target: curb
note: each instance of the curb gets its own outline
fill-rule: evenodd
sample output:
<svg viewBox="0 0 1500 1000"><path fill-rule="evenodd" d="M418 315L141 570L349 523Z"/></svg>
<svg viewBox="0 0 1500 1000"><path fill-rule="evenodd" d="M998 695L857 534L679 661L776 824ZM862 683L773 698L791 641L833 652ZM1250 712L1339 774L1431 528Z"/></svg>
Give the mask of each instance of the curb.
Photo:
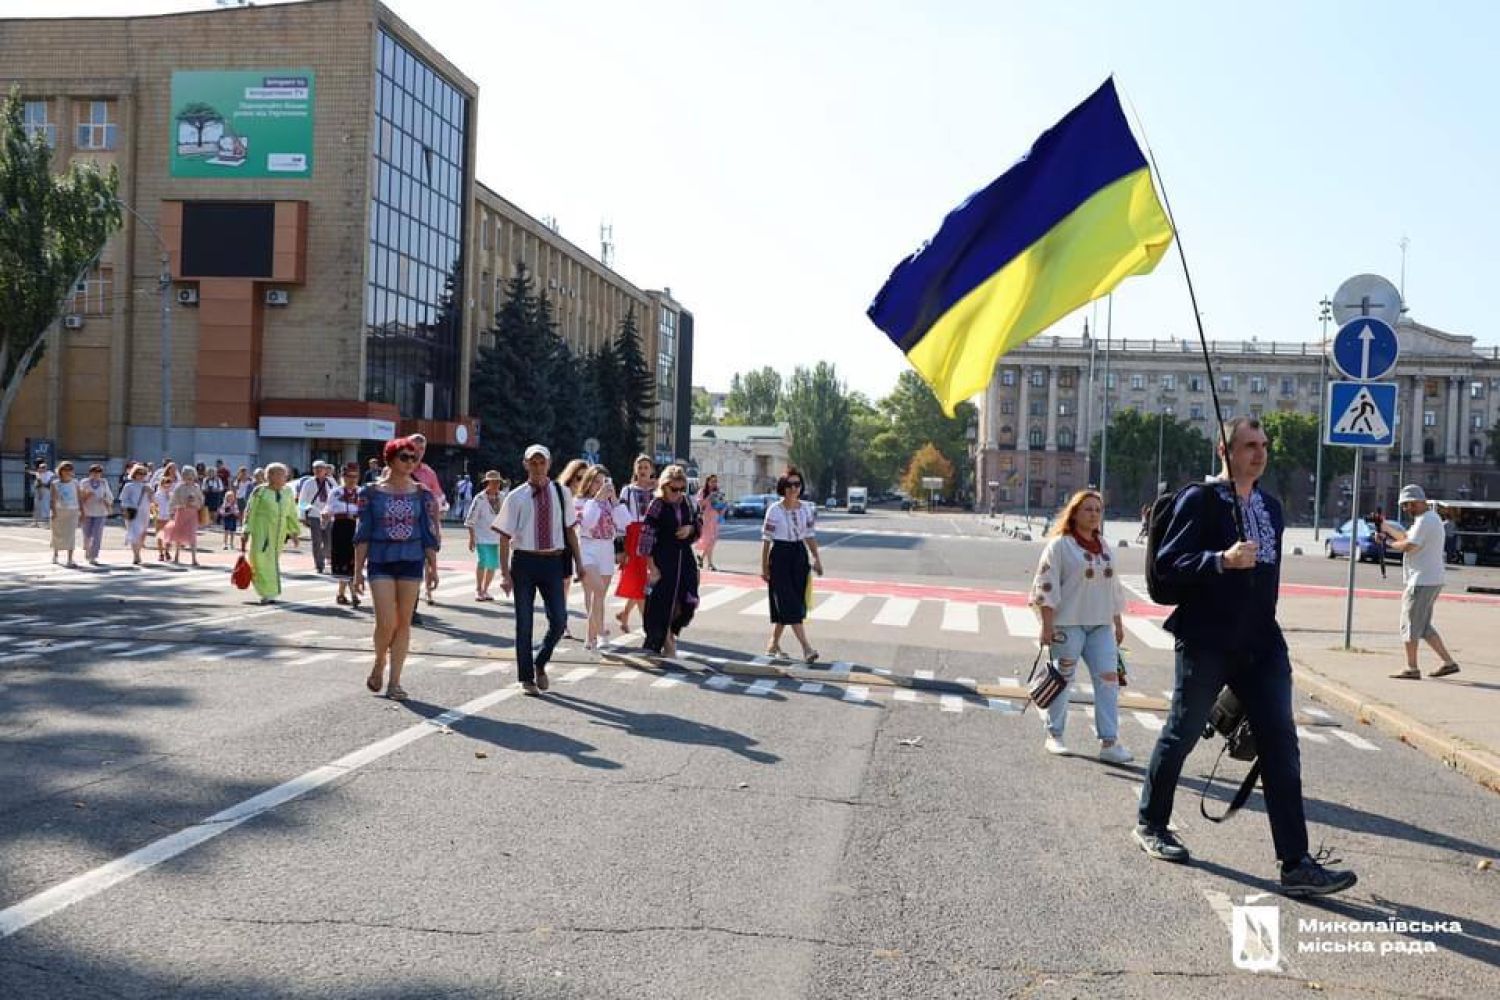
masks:
<svg viewBox="0 0 1500 1000"><path fill-rule="evenodd" d="M1500 793L1500 756L1470 744L1387 705L1370 699L1344 684L1330 679L1299 662L1294 661L1295 681L1316 700L1349 713L1360 723L1370 725L1435 759L1492 792Z"/></svg>

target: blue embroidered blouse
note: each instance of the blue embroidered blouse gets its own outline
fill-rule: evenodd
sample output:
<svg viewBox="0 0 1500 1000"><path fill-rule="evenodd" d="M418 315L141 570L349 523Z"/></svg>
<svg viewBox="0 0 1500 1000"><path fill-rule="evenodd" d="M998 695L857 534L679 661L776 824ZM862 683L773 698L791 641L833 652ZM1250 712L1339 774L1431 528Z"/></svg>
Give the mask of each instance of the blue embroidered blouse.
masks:
<svg viewBox="0 0 1500 1000"><path fill-rule="evenodd" d="M387 492L375 483L361 488L362 505L359 512L354 539L355 544L368 544L367 561L373 563L423 560L427 550L439 550L438 506L433 494L424 487L410 493Z"/></svg>

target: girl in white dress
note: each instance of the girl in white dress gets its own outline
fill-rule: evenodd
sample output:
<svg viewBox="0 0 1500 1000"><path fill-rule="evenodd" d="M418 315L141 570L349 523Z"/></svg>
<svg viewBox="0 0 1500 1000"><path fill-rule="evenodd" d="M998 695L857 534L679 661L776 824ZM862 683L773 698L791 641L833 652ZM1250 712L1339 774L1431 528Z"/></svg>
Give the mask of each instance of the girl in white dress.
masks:
<svg viewBox="0 0 1500 1000"><path fill-rule="evenodd" d="M630 511L618 499L611 479L603 466L595 465L588 469L580 482L580 496L584 498L579 521L579 541L582 564L581 571L588 614L588 631L585 649L597 649L601 638L607 638L610 631L603 625L609 585L615 566L614 542L616 534L633 519Z"/></svg>

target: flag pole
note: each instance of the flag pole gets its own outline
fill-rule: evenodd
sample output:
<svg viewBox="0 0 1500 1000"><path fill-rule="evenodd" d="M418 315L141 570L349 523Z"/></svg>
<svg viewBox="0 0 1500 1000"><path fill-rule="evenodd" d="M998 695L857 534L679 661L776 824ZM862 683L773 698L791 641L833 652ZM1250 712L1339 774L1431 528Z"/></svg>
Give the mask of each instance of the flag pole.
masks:
<svg viewBox="0 0 1500 1000"><path fill-rule="evenodd" d="M1153 176L1162 196L1162 204L1173 232L1184 274L1206 371L1218 429L1219 444L1224 454L1226 469L1228 464L1229 445L1224 432L1224 424L1213 365L1208 347L1189 267L1187 262L1181 233L1172 211L1162 175L1138 114L1128 96L1126 100L1136 121ZM1234 513L1236 527L1242 541L1246 536L1241 505L1236 502Z"/></svg>

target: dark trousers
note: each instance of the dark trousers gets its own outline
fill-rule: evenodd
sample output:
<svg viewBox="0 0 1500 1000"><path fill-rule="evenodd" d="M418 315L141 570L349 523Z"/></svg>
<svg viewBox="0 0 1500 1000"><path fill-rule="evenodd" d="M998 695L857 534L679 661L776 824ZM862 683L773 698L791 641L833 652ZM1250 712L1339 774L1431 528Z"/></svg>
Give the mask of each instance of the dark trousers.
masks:
<svg viewBox="0 0 1500 1000"><path fill-rule="evenodd" d="M312 553L317 573L323 573L331 545L331 525L325 525L320 515L313 511L309 511L305 518L310 533Z"/></svg>
<svg viewBox="0 0 1500 1000"><path fill-rule="evenodd" d="M516 658L519 681L534 682L536 670L544 668L565 631L567 623L567 610L563 584L568 562L561 555L545 556L525 551L512 551L510 569L516 618ZM542 598L548 622L547 632L539 649L533 654L532 644L534 604L538 591Z"/></svg>
<svg viewBox="0 0 1500 1000"><path fill-rule="evenodd" d="M1276 855L1282 861L1298 861L1307 851L1308 841L1300 775L1300 754L1292 710L1292 674L1287 653L1283 649L1256 655L1184 648L1180 643L1177 649L1175 685L1170 713L1153 753L1141 797L1138 817L1140 824L1165 829L1172 813L1174 795L1186 757L1201 738L1210 710L1222 687L1228 684L1243 704L1254 732L1262 766L1261 782Z"/></svg>

